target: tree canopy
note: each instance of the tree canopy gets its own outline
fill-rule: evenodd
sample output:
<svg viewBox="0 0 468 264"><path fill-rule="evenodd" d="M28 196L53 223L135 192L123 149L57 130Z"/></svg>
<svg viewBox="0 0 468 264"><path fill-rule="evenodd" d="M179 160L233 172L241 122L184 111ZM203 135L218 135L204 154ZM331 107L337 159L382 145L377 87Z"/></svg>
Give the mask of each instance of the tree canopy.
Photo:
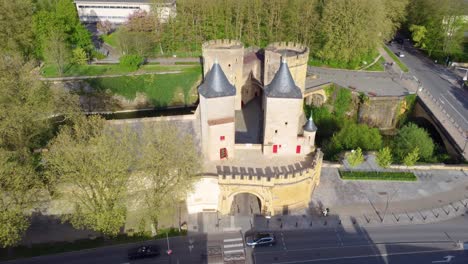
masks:
<svg viewBox="0 0 468 264"><path fill-rule="evenodd" d="M408 154L413 152L416 147L418 149L417 153L420 159L425 160L429 160L432 156L435 148L434 143L428 132L422 128L419 127L413 123L410 123L399 130L397 137L394 141L393 151L397 160L402 161Z"/></svg>

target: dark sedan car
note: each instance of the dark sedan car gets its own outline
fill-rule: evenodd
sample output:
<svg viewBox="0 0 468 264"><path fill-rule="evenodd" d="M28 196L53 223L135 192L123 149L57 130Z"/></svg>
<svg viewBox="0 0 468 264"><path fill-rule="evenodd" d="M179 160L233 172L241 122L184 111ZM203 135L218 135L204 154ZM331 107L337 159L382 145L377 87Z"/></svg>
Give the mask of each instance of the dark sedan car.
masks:
<svg viewBox="0 0 468 264"><path fill-rule="evenodd" d="M160 249L158 246L152 245L144 245L137 248L132 249L128 251L128 258L131 259L137 259L142 258L155 257L160 255Z"/></svg>

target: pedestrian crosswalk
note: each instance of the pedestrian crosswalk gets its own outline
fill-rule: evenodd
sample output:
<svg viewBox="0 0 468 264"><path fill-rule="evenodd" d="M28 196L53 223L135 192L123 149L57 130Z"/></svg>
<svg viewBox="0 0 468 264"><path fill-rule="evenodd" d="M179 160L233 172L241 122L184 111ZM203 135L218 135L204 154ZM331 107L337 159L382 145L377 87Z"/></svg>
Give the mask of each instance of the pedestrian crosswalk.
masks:
<svg viewBox="0 0 468 264"><path fill-rule="evenodd" d="M223 255L224 263L234 264L235 263L245 263L245 255L244 242L242 236L240 232L224 232L223 249Z"/></svg>

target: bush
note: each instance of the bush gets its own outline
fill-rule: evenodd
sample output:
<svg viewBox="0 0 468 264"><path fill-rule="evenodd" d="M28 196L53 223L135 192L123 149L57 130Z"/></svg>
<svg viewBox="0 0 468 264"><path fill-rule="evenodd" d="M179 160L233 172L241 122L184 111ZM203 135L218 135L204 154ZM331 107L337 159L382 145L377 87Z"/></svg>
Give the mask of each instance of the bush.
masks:
<svg viewBox="0 0 468 264"><path fill-rule="evenodd" d="M143 64L144 60L144 58L138 55L125 55L121 57L119 61L121 66L128 69L132 71L136 71L139 67L139 66Z"/></svg>
<svg viewBox="0 0 468 264"><path fill-rule="evenodd" d="M396 158L400 162L404 160L407 155L413 152L416 147L417 147L419 151L418 153L421 160L426 161L430 160L433 155L434 150L435 146L433 141L428 132L424 129L419 127L413 123L409 123L400 130L397 136L393 142L393 152Z"/></svg>
<svg viewBox="0 0 468 264"><path fill-rule="evenodd" d="M414 173L406 172L381 172L369 171L371 172L363 171L343 171L339 171L341 179L346 180L373 180L396 181L416 181L417 179Z"/></svg>
<svg viewBox="0 0 468 264"><path fill-rule="evenodd" d="M377 155L376 160L377 158L377 163L380 167L384 168L388 168L392 162L392 156L390 148L386 147L385 147L378 152Z"/></svg>
<svg viewBox="0 0 468 264"><path fill-rule="evenodd" d="M415 164L419 159L419 149L420 148L416 147L411 152L407 154L405 158L403 159L403 163L407 166L411 166L415 165Z"/></svg>
<svg viewBox="0 0 468 264"><path fill-rule="evenodd" d="M353 167L357 166L363 162L364 160L363 153L362 155L362 150L359 148L355 149L357 150L352 150L351 153L348 154L346 158L349 164Z"/></svg>
<svg viewBox="0 0 468 264"><path fill-rule="evenodd" d="M382 138L377 128L371 128L364 124L356 124L350 121L346 121L344 126L338 133L333 136L332 141L332 147L337 151L347 150L359 148L363 150L376 150L380 148L382 144Z"/></svg>

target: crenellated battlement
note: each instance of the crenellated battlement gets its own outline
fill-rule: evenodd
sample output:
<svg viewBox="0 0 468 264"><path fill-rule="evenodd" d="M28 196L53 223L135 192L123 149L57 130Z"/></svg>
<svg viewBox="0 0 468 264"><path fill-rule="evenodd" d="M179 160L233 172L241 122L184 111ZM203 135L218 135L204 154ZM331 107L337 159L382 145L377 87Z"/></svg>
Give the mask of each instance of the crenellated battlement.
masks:
<svg viewBox="0 0 468 264"><path fill-rule="evenodd" d="M214 40L209 40L202 44L202 50L209 49L241 49L244 47L243 43L237 40L227 39L218 39Z"/></svg>
<svg viewBox="0 0 468 264"><path fill-rule="evenodd" d="M268 45L265 49L266 53L270 52L275 53L282 57L287 61L290 66L303 64L307 64L309 57L309 48L302 44L294 42L275 42Z"/></svg>
<svg viewBox="0 0 468 264"><path fill-rule="evenodd" d="M318 150L309 164L298 167L297 164L293 165L277 167L269 167L261 169L257 168L245 168L233 167L227 168L218 171L218 183L228 185L257 185L267 187L267 186L272 187L276 185L285 185L294 184L309 179L313 179L320 170L321 163L323 154Z"/></svg>

